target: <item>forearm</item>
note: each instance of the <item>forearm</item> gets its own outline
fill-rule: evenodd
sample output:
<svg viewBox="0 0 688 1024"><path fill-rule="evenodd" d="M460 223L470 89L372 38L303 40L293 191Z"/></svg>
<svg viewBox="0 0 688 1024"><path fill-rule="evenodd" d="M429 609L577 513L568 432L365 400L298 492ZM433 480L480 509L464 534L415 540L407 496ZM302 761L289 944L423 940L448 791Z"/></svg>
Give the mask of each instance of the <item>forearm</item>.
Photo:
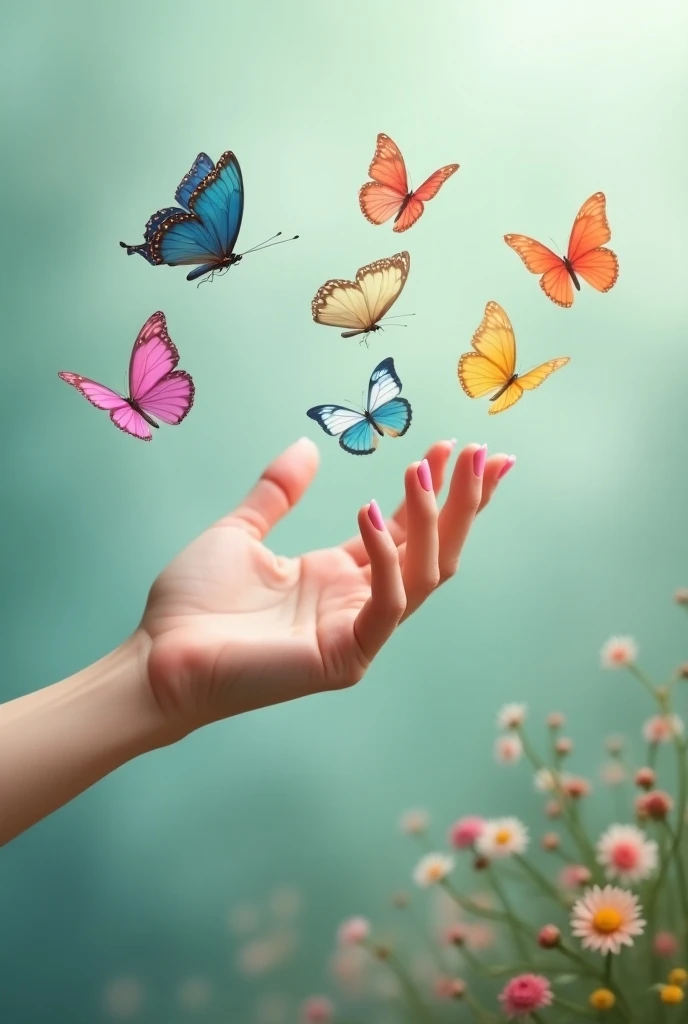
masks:
<svg viewBox="0 0 688 1024"><path fill-rule="evenodd" d="M141 754L171 742L159 708L145 680L148 643L144 635L138 633L109 655L68 679L0 706L0 845L4 844L70 800L124 763Z"/></svg>

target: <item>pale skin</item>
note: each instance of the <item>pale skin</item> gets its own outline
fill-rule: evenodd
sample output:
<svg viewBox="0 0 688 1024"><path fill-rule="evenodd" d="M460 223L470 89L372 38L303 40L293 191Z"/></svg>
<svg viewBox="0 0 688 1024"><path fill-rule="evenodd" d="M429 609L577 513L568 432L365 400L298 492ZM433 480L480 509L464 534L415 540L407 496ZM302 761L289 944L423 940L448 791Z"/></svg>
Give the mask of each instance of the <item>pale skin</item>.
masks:
<svg viewBox="0 0 688 1024"><path fill-rule="evenodd" d="M305 437L286 450L266 470L242 504L195 539L162 573L152 586L140 626L122 645L95 664L58 683L0 706L0 844L6 843L129 760L179 740L205 724L313 693L347 687L357 683L400 624L457 571L460 555L476 515L489 501L514 459L505 455L490 456L476 444L466 446L457 456L443 506L436 501L453 457L452 441L433 444L422 463L413 463L405 473L405 499L386 523L373 502L358 512L358 534L339 546L288 559L276 555L264 543L272 527L297 504L318 470L318 449Z"/></svg>

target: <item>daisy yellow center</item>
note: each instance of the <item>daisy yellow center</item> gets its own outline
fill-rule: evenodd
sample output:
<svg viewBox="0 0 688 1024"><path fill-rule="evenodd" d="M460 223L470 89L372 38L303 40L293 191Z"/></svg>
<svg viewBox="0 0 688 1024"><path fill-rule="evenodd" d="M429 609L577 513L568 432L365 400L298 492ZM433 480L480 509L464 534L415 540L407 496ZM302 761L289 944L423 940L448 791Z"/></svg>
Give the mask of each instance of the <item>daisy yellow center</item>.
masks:
<svg viewBox="0 0 688 1024"><path fill-rule="evenodd" d="M443 872L441 866L437 864L434 864L428 867L428 878L432 881L437 881L442 878Z"/></svg>
<svg viewBox="0 0 688 1024"><path fill-rule="evenodd" d="M602 907L594 914L592 922L596 931L605 934L609 934L617 930L621 925L623 921L623 917L617 909L612 907Z"/></svg>
<svg viewBox="0 0 688 1024"><path fill-rule="evenodd" d="M497 845L504 845L508 844L512 837L510 830L503 828L495 832L494 840Z"/></svg>

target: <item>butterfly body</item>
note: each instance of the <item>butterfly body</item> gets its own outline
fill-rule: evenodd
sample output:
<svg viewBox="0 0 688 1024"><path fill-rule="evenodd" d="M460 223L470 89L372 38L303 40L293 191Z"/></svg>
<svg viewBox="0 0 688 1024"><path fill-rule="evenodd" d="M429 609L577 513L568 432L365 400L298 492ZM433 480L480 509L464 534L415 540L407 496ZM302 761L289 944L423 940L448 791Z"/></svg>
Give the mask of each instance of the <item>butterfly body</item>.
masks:
<svg viewBox="0 0 688 1024"><path fill-rule="evenodd" d="M605 246L612 236L606 214L606 200L604 194L599 192L590 197L583 205L576 216L570 236L566 256L560 256L538 241L525 235L508 234L504 236L506 243L518 254L529 271L540 276L540 286L547 296L558 305L568 308L572 305L574 296L571 285L580 292L580 277L598 291L605 292L612 288L618 278L619 268L617 255Z"/></svg>
<svg viewBox="0 0 688 1024"><path fill-rule="evenodd" d="M361 455L372 454L376 449L379 438L387 434L392 437L403 436L409 428L412 418L411 406L407 400L399 397L402 387L391 357L384 360L374 369L369 382L367 406L363 409L357 410L330 404L313 407L307 411L307 415L318 423L329 436L338 436L340 446L350 454Z"/></svg>
<svg viewBox="0 0 688 1024"><path fill-rule="evenodd" d="M167 331L164 314L158 311L148 319L140 331L134 344L129 365L129 395L125 397L95 381L78 374L64 371L59 373L60 378L75 388L96 408L109 412L113 424L119 429L141 440L148 441L152 439L151 428L158 428L159 424L154 417L171 425L179 424L187 415L193 404L195 389L191 376L185 371L177 370L179 354Z"/></svg>
<svg viewBox="0 0 688 1024"><path fill-rule="evenodd" d="M484 397L492 393L490 415L504 411L520 400L524 392L537 388L554 372L568 363L570 357L558 357L520 375L516 371L516 346L513 328L504 310L495 302L488 302L483 319L471 342L473 351L462 355L458 365L459 381L465 393L472 398Z"/></svg>
<svg viewBox="0 0 688 1024"><path fill-rule="evenodd" d="M354 281L342 279L331 279L321 286L312 301L311 306L312 316L315 322L324 325L345 328L341 336L347 338L362 335L364 341L368 334L381 330L380 320L387 314L403 290L410 268L410 255L405 251L390 257L375 261L358 269Z"/></svg>
<svg viewBox="0 0 688 1024"><path fill-rule="evenodd" d="M405 164L399 148L389 136L379 133L377 139L376 150L368 172L373 180L364 184L359 191L359 203L362 213L371 224L379 225L394 217L394 232L404 232L414 225L423 213L425 203L434 197L447 179L460 168L458 164L446 165L435 172L415 191L410 188Z"/></svg>
<svg viewBox="0 0 688 1024"><path fill-rule="evenodd" d="M160 209L149 218L144 230L144 242L139 245L120 244L129 255L139 254L152 265L199 265L187 275L187 280L192 281L214 271L225 270L241 261L241 255L234 252L242 221L244 204L244 187L240 166L236 157L231 151L226 151L215 165L207 154L200 153L180 183L175 194L175 199L179 206Z"/></svg>

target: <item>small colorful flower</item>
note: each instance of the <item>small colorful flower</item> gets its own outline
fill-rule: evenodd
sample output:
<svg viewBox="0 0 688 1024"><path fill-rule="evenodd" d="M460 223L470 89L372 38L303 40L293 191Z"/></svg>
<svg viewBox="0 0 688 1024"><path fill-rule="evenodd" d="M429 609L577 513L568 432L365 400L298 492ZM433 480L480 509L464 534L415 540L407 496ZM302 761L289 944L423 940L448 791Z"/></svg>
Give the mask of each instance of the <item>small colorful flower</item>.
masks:
<svg viewBox="0 0 688 1024"><path fill-rule="evenodd" d="M545 768L541 768L534 774L534 784L537 791L544 792L552 792L557 789L558 781L558 777L551 769Z"/></svg>
<svg viewBox="0 0 688 1024"><path fill-rule="evenodd" d="M626 779L627 775L626 770L620 762L615 760L611 760L603 764L600 769L600 776L604 784L611 787L621 785Z"/></svg>
<svg viewBox="0 0 688 1024"><path fill-rule="evenodd" d="M559 712L552 712L547 716L546 723L548 727L553 730L556 730L563 727L565 723L565 716Z"/></svg>
<svg viewBox="0 0 688 1024"><path fill-rule="evenodd" d="M408 835L422 835L426 830L429 823L429 815L427 811L423 809L413 809L406 812L401 816L399 824L402 832Z"/></svg>
<svg viewBox="0 0 688 1024"><path fill-rule="evenodd" d="M457 999L462 997L466 990L466 983L460 979L444 976L442 976L435 981L435 994L441 999Z"/></svg>
<svg viewBox="0 0 688 1024"><path fill-rule="evenodd" d="M674 600L676 604L681 605L688 605L688 588L682 587L676 590L674 596Z"/></svg>
<svg viewBox="0 0 688 1024"><path fill-rule="evenodd" d="M614 993L610 990L606 988L600 988L593 991L589 997L589 1003L591 1007L597 1010L607 1010L614 1007L616 1000Z"/></svg>
<svg viewBox="0 0 688 1024"><path fill-rule="evenodd" d="M338 942L340 946L357 945L363 943L369 937L371 929L369 921L365 918L361 916L355 916L344 921L340 926L337 933Z"/></svg>
<svg viewBox="0 0 688 1024"><path fill-rule="evenodd" d="M688 983L688 971L681 967L676 967L669 972L668 979L669 984L676 985L685 988Z"/></svg>
<svg viewBox="0 0 688 1024"><path fill-rule="evenodd" d="M468 929L467 944L472 951L479 952L488 950L493 948L496 942L497 937L495 931L489 924L481 922L469 924Z"/></svg>
<svg viewBox="0 0 688 1024"><path fill-rule="evenodd" d="M680 986L668 984L660 986L659 991L660 999L663 1003L673 1005L681 1003L685 997L683 990Z"/></svg>
<svg viewBox="0 0 688 1024"><path fill-rule="evenodd" d="M538 943L542 948L549 949L557 947L561 940L561 931L556 925L548 924L541 928L538 935Z"/></svg>
<svg viewBox="0 0 688 1024"><path fill-rule="evenodd" d="M488 820L481 835L476 842L476 849L478 853L490 859L506 858L514 854L524 854L528 844L528 832L525 826L515 817Z"/></svg>
<svg viewBox="0 0 688 1024"><path fill-rule="evenodd" d="M667 931L660 931L655 934L653 942L654 953L663 958L672 958L677 953L679 946L678 940L674 933Z"/></svg>
<svg viewBox="0 0 688 1024"><path fill-rule="evenodd" d="M446 929L444 933L444 941L448 944L460 947L466 943L469 933L468 926L460 923L455 923Z"/></svg>
<svg viewBox="0 0 688 1024"><path fill-rule="evenodd" d="M522 742L518 735L514 734L508 734L499 737L495 740L494 755L497 762L506 764L517 762L521 757L523 750Z"/></svg>
<svg viewBox="0 0 688 1024"><path fill-rule="evenodd" d="M618 954L623 946L632 946L634 937L642 934L646 923L640 916L640 908L637 897L633 893L608 884L603 889L596 885L586 891L573 907L571 917L571 925L574 936L580 938L583 948L594 950L604 955L608 953Z"/></svg>
<svg viewBox="0 0 688 1024"><path fill-rule="evenodd" d="M651 767L642 767L636 771L634 780L636 785L640 788L651 789L656 780L656 773Z"/></svg>
<svg viewBox="0 0 688 1024"><path fill-rule="evenodd" d="M642 734L646 742L653 745L670 743L674 738L682 736L684 731L684 725L679 715L673 714L659 715L649 718L643 726Z"/></svg>
<svg viewBox="0 0 688 1024"><path fill-rule="evenodd" d="M559 885L566 890L579 888L588 884L591 879L591 872L585 865L577 864L570 864L562 868L559 877Z"/></svg>
<svg viewBox="0 0 688 1024"><path fill-rule="evenodd" d="M624 737L617 734L610 734L605 739L605 748L610 755L617 756L623 751L624 745Z"/></svg>
<svg viewBox="0 0 688 1024"><path fill-rule="evenodd" d="M664 821L673 808L673 798L666 792L659 790L654 790L637 796L635 804L638 816L644 819L649 818L656 821Z"/></svg>
<svg viewBox="0 0 688 1024"><path fill-rule="evenodd" d="M647 879L656 869L658 861L658 846L656 841L647 838L637 826L616 824L609 827L601 836L596 846L597 860L605 869L606 876L611 879L617 879L623 884L632 884Z"/></svg>
<svg viewBox="0 0 688 1024"><path fill-rule="evenodd" d="M527 709L525 704L510 703L502 706L497 717L497 726L502 730L509 730L518 728L525 722Z"/></svg>
<svg viewBox="0 0 688 1024"><path fill-rule="evenodd" d="M567 737L558 737L555 742L555 752L560 757L568 756L573 750L573 740Z"/></svg>
<svg viewBox="0 0 688 1024"><path fill-rule="evenodd" d="M633 638L626 636L612 636L603 646L601 650L601 660L603 668L614 669L631 666L636 662L639 652L638 647Z"/></svg>
<svg viewBox="0 0 688 1024"><path fill-rule="evenodd" d="M550 818L557 818L561 816L562 812L562 805L556 800L549 800L545 806L545 814Z"/></svg>
<svg viewBox="0 0 688 1024"><path fill-rule="evenodd" d="M532 974L523 974L513 978L506 984L499 997L506 1015L508 1019L525 1017L552 1004L554 998L548 979L543 976Z"/></svg>
<svg viewBox="0 0 688 1024"><path fill-rule="evenodd" d="M464 980L457 978L453 978L451 986L451 998L456 999L461 999L465 994L467 987L466 983Z"/></svg>
<svg viewBox="0 0 688 1024"><path fill-rule="evenodd" d="M676 674L679 679L688 679L688 662L685 662L677 667Z"/></svg>
<svg viewBox="0 0 688 1024"><path fill-rule="evenodd" d="M560 846L560 837L558 833L554 832L547 832L541 838L541 847L545 850L550 852L558 850Z"/></svg>
<svg viewBox="0 0 688 1024"><path fill-rule="evenodd" d="M467 816L458 820L451 828L449 834L449 841L455 847L461 849L468 848L472 848L476 841L482 833L485 823L483 818L476 816Z"/></svg>
<svg viewBox="0 0 688 1024"><path fill-rule="evenodd" d="M572 776L566 776L562 778L562 786L567 796L571 799L580 799L590 794L592 788L590 782L582 777Z"/></svg>
<svg viewBox="0 0 688 1024"><path fill-rule="evenodd" d="M430 853L421 858L414 870L413 877L416 884L422 887L427 887L441 881L449 875L454 867L454 859L450 856L439 853Z"/></svg>
<svg viewBox="0 0 688 1024"><path fill-rule="evenodd" d="M303 1003L301 1009L301 1018L304 1024L329 1024L334 1018L334 1007L331 1001L327 997L321 996L312 996Z"/></svg>

